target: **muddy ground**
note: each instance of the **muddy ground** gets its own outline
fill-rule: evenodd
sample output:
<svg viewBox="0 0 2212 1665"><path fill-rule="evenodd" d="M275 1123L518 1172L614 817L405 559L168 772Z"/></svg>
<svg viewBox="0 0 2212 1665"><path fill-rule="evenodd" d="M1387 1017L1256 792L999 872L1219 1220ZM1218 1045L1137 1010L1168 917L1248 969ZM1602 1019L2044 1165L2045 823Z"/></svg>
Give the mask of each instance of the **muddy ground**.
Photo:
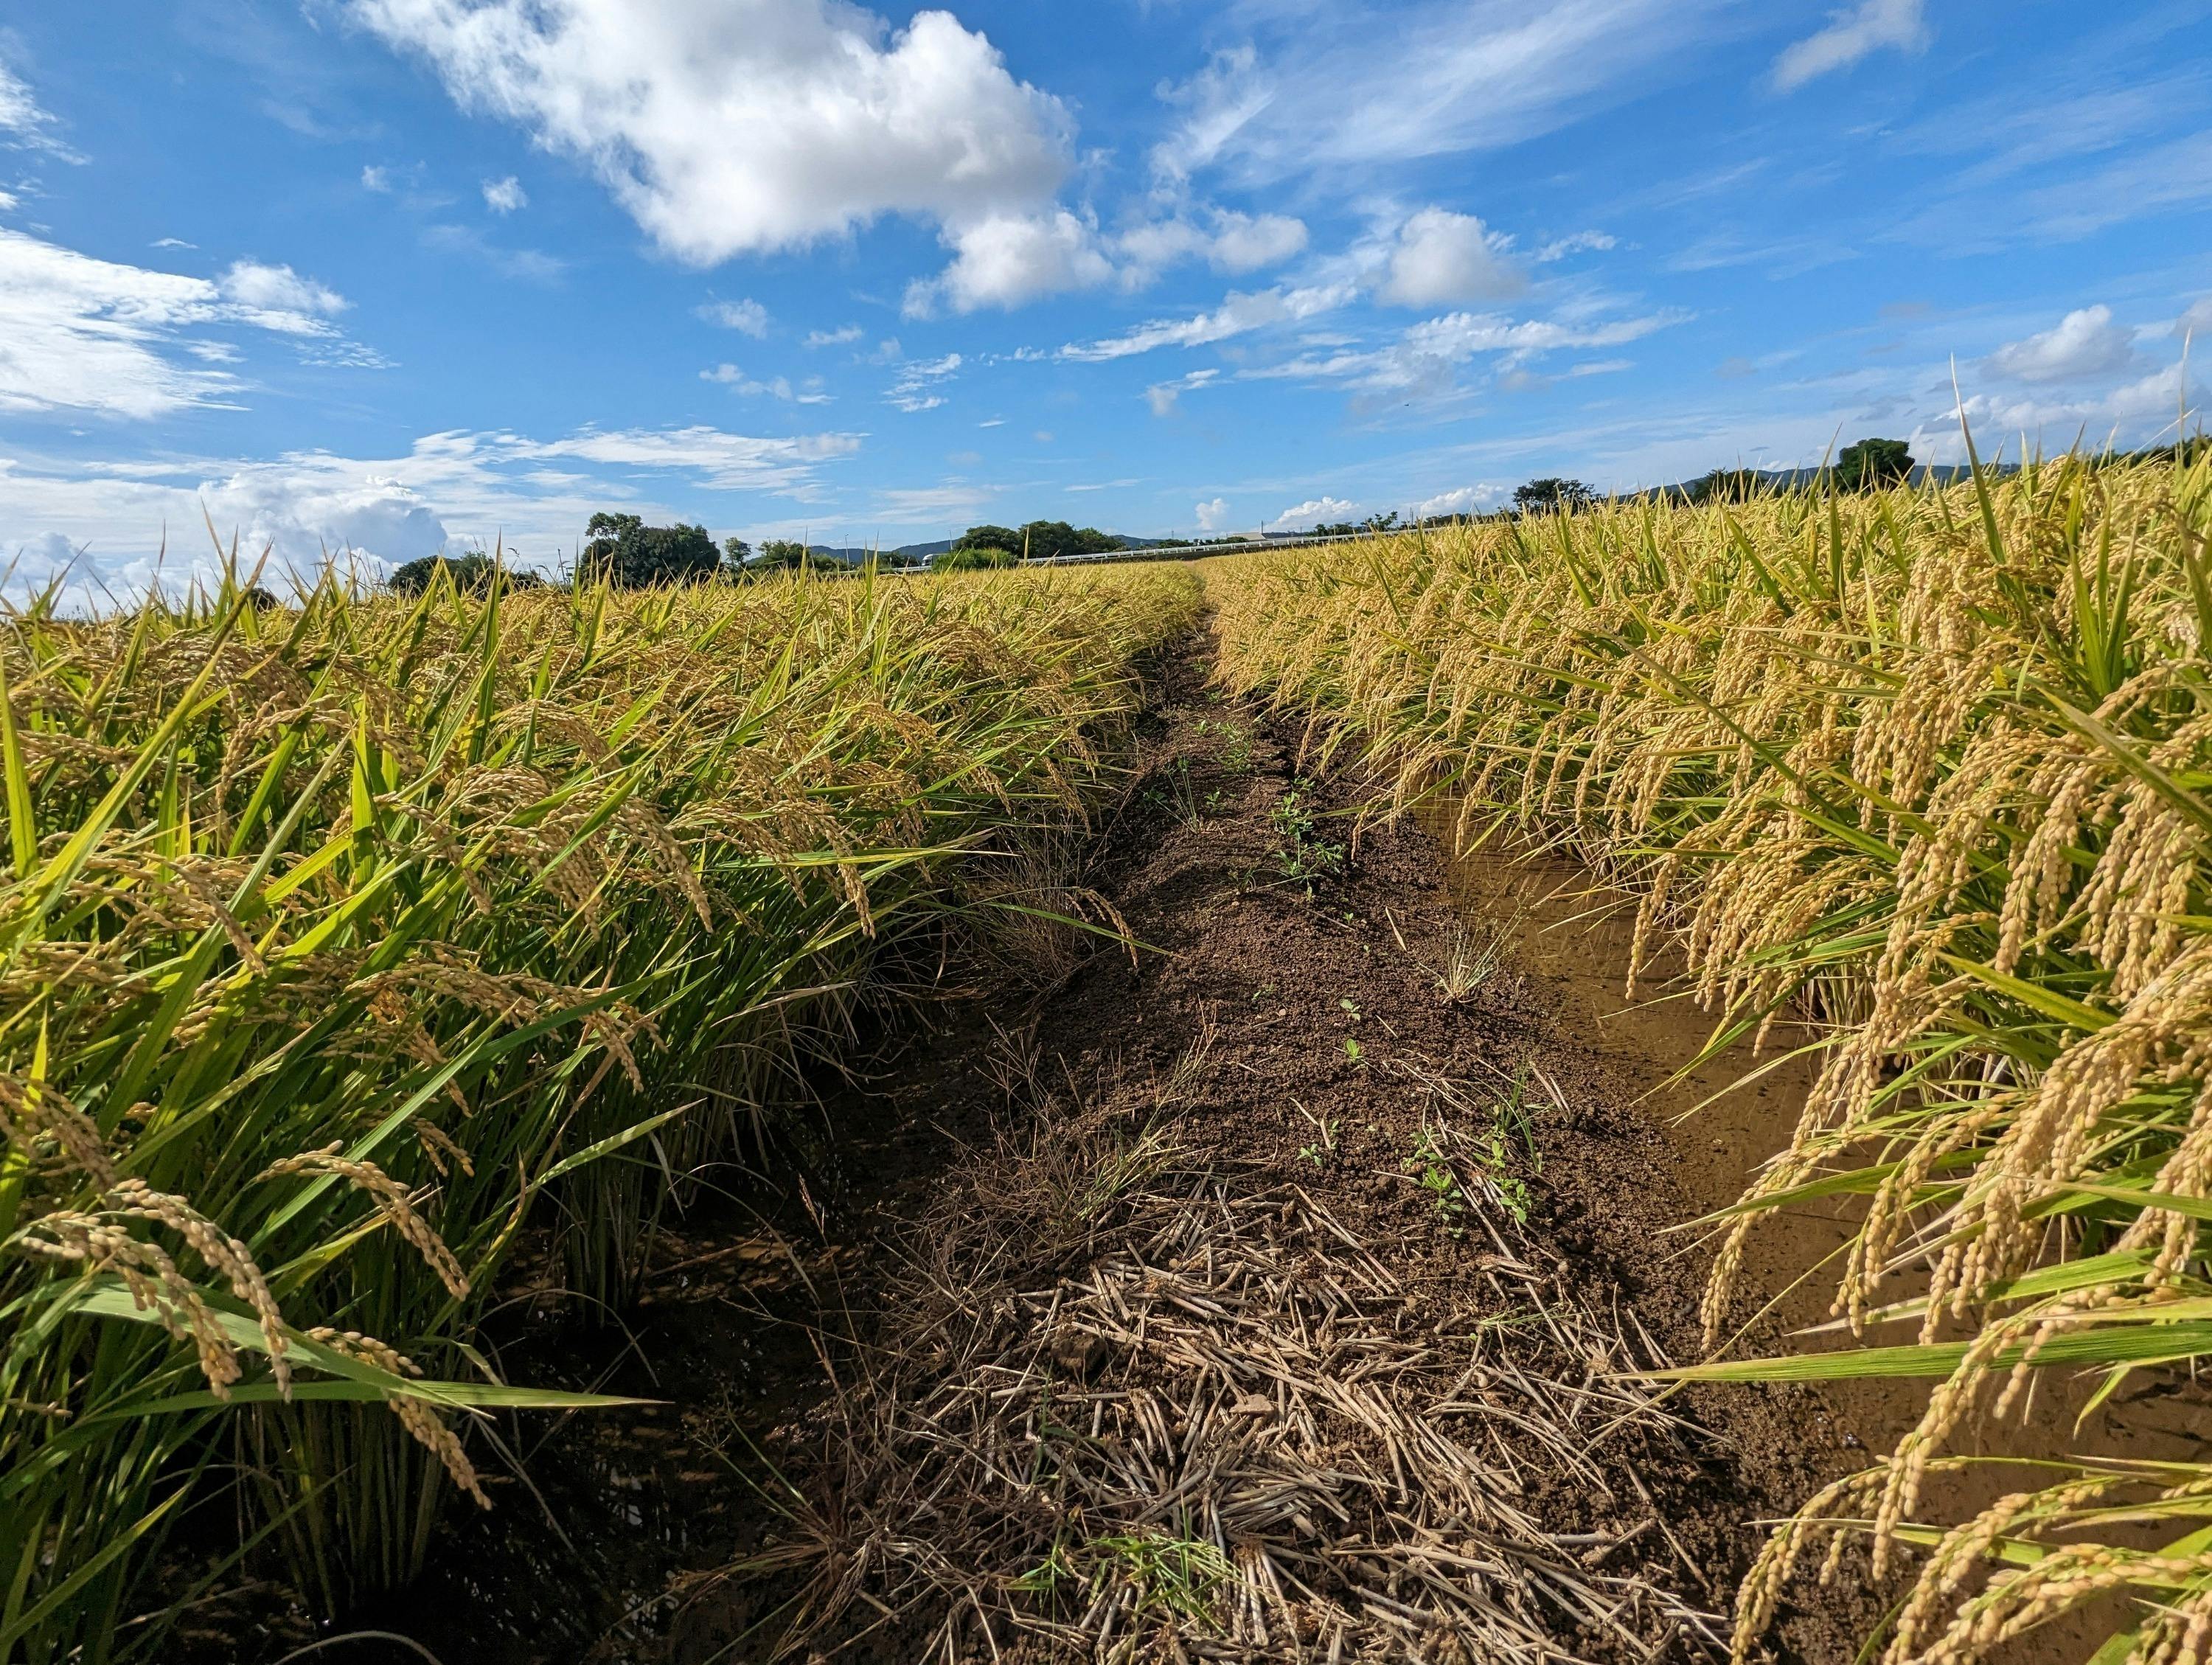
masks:
<svg viewBox="0 0 2212 1665"><path fill-rule="evenodd" d="M1620 1373L1696 1356L1703 1255L1676 1227L1711 1200L1713 1164L1639 1102L1664 1069L1634 1071L1510 921L1479 918L1501 895L1481 856L1453 870L1419 825L1352 829L1360 783L1304 774L1298 727L1223 699L1207 685L1208 643L1195 638L1164 663L1139 780L1103 832L1084 881L1111 902L1142 948L1071 938L1047 984L933 1011L809 1113L817 1135L771 1179L732 1170L665 1237L639 1303L612 1327L541 1297L514 1320L501 1356L512 1379L637 1395L658 1404L513 1428L528 1479L497 1481L492 1515L453 1510L424 1580L352 1620L393 1639L345 1641L322 1657L483 1664L836 1658L1088 1658L1103 1623L1165 1657L1705 1659L1761 1528L1820 1481L1868 1461L1866 1435L1809 1389L1701 1389L1654 1407ZM1157 1533L1162 1542L1214 1535L1274 1592L1246 1614L1210 1608L1206 1565L1139 1576L1095 1548ZM1778 1658L1848 1660L1871 1614L1863 1595L1808 1592L1771 1639ZM1431 1426L1482 1472L1404 1472ZM272 1659L300 1639L275 1624L240 1651ZM1060 1397L1018 1414L1040 1382ZM1042 1628L1006 1621L1025 1602Z"/></svg>

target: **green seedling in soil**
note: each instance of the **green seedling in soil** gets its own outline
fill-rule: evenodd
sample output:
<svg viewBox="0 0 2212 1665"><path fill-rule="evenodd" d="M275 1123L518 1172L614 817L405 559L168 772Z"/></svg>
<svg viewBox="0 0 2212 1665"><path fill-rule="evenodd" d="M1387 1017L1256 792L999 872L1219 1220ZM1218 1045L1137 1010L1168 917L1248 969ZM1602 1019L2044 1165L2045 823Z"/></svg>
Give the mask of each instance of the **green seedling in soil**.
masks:
<svg viewBox="0 0 2212 1665"><path fill-rule="evenodd" d="M1355 1023L1358 1021L1361 1014L1356 1003L1349 997L1340 998L1340 1008L1348 1013Z"/></svg>
<svg viewBox="0 0 2212 1665"><path fill-rule="evenodd" d="M1164 1171L1178 1154L1176 1146L1166 1134L1149 1124L1135 1139L1121 1141L1088 1163L1079 1161L1060 1171L1048 1173L1046 1182L1048 1210L1055 1230L1079 1236L1093 1225L1121 1198Z"/></svg>
<svg viewBox="0 0 2212 1665"><path fill-rule="evenodd" d="M1269 814L1276 836L1275 859L1279 869L1288 879L1306 884L1310 895L1313 881L1341 872L1345 851L1344 845L1321 841L1316 835L1316 815L1308 800L1304 781L1287 787Z"/></svg>
<svg viewBox="0 0 2212 1665"><path fill-rule="evenodd" d="M1221 756L1222 765L1231 774L1249 773L1252 766L1252 739L1250 732L1244 726L1228 719L1215 720L1201 718L1194 724L1195 732L1201 736L1220 735L1226 742Z"/></svg>
<svg viewBox="0 0 2212 1665"><path fill-rule="evenodd" d="M1526 1224L1531 1208L1531 1195L1526 1182L1510 1170L1516 1142L1532 1174L1541 1175L1541 1154L1534 1139L1533 1121L1525 1102L1526 1069L1515 1077L1507 1097L1493 1106L1486 1147L1481 1153L1486 1182L1517 1223Z"/></svg>
<svg viewBox="0 0 2212 1665"><path fill-rule="evenodd" d="M1134 1588L1138 1594L1137 1615L1162 1609L1211 1625L1213 1621L1216 1594L1234 1579L1234 1571L1224 1553L1214 1544L1199 1539L1148 1533L1136 1535L1101 1537L1089 1547L1102 1558L1091 1580L1094 1595L1104 1595L1110 1582L1116 1579Z"/></svg>
<svg viewBox="0 0 2212 1665"><path fill-rule="evenodd" d="M1188 758L1177 757L1162 772L1162 785L1147 790L1144 796L1150 804L1168 808L1176 822L1186 829L1194 830L1203 824L1204 819Z"/></svg>
<svg viewBox="0 0 2212 1665"><path fill-rule="evenodd" d="M1346 1037L1343 1044L1347 1062L1358 1066L1362 1060L1362 1050L1356 1040Z"/></svg>
<svg viewBox="0 0 2212 1665"><path fill-rule="evenodd" d="M1250 998L1251 1003L1256 1008L1265 998L1277 993L1277 986L1270 981L1258 986L1254 991Z"/></svg>
<svg viewBox="0 0 2212 1665"><path fill-rule="evenodd" d="M1065 1595L1087 1605L1105 1597L1116 1585L1132 1588L1137 1595L1136 1614L1165 1611L1215 1628L1217 1595L1234 1577L1233 1568L1217 1546L1200 1539L1152 1532L1126 1535L1101 1535L1076 1547L1057 1543L1043 1561L1012 1582L1013 1589L1042 1599L1055 1611Z"/></svg>
<svg viewBox="0 0 2212 1665"><path fill-rule="evenodd" d="M1394 917L1390 922L1400 945L1433 981L1440 996L1449 1005L1463 1003L1493 979L1503 964L1506 942L1525 920L1526 908L1517 910L1510 921L1488 921L1478 931L1459 924L1454 927L1441 969L1411 954Z"/></svg>
<svg viewBox="0 0 2212 1665"><path fill-rule="evenodd" d="M1419 1133L1407 1166L1417 1170L1419 1181L1430 1197L1433 1212L1450 1224L1451 1233L1456 1237L1463 1229L1455 1220L1465 1210L1468 1198L1431 1129L1425 1127Z"/></svg>

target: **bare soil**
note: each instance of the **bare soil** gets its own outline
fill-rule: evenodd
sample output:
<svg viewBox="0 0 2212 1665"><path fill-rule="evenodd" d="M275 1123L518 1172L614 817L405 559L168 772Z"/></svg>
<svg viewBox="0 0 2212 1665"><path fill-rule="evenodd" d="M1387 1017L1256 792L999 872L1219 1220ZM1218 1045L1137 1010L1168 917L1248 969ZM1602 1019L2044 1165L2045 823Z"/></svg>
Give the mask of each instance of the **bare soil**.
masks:
<svg viewBox="0 0 2212 1665"><path fill-rule="evenodd" d="M729 1171L662 1241L641 1298L614 1324L543 1292L517 1304L500 1358L511 1379L636 1395L655 1404L504 1429L522 1461L488 1516L453 1510L417 1587L342 1626L388 1632L329 1647L333 1659L661 1665L793 1658L1712 1659L1735 1582L1774 1515L1868 1455L1892 1413L1797 1389L1700 1389L1656 1404L1632 1372L1695 1356L1705 1255L1680 1224L1733 1191L1787 1122L1755 1097L1717 1133L1682 1132L1653 1089L1703 1038L1687 1020L1626 1038L1530 927L1571 916L1557 884L1518 903L1501 857L1451 864L1421 825L1354 828L1362 783L1304 775L1298 730L1208 689L1209 642L1194 637L1165 662L1138 780L1101 835L1085 878L1142 946L1071 937L1047 986L939 1008L823 1096L769 1174ZM1771 1642L1778 1659L1847 1661L1877 1611L1850 1577L1787 1614ZM1189 1545L1212 1541L1248 1577L1224 1582ZM265 1659L300 1638L271 1621L257 1644ZM1454 957L1481 975L1448 999Z"/></svg>

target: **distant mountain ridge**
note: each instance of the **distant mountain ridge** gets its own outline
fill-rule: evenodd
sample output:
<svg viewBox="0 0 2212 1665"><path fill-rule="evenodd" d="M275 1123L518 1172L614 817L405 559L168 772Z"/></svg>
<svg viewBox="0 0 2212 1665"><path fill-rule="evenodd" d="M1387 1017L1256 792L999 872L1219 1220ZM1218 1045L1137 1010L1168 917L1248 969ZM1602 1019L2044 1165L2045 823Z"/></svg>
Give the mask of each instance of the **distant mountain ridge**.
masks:
<svg viewBox="0 0 2212 1665"><path fill-rule="evenodd" d="M881 549L808 544L810 556L817 561L832 561L845 564L857 564L872 558L894 559L908 563L924 562L934 556L948 552L953 546L954 539L947 538ZM1141 538L1129 535L1108 534L1117 538L1126 549L1137 550L1164 546L1176 540Z"/></svg>

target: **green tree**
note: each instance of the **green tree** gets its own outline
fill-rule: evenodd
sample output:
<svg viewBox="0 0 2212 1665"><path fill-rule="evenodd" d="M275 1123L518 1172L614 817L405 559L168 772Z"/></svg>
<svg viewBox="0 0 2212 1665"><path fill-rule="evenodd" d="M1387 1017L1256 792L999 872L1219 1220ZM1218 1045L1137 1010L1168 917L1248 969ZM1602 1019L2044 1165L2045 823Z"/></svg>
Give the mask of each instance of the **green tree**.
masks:
<svg viewBox="0 0 2212 1665"><path fill-rule="evenodd" d="M739 562L726 565L725 571L741 579L751 579L781 572L797 570L809 565L810 553L807 545L796 540L767 539ZM733 538L732 544L742 542Z"/></svg>
<svg viewBox="0 0 2212 1665"><path fill-rule="evenodd" d="M1756 471L1741 469L1715 469L1688 485L1685 494L1691 503L1717 501L1741 502L1766 490L1766 482Z"/></svg>
<svg viewBox="0 0 2212 1665"><path fill-rule="evenodd" d="M589 538L579 563L578 577L586 582L604 579L618 588L698 582L716 575L723 556L702 526L682 524L666 527L648 526L635 514L594 513L587 525Z"/></svg>
<svg viewBox="0 0 2212 1665"><path fill-rule="evenodd" d="M1528 482L1516 489L1512 501L1517 512L1522 514L1563 512L1588 507L1596 501L1596 492L1579 479L1545 476Z"/></svg>
<svg viewBox="0 0 2212 1665"><path fill-rule="evenodd" d="M972 548L1001 550L1019 550L1022 541L1021 533L1012 528L986 524L970 526L952 541L952 550Z"/></svg>
<svg viewBox="0 0 2212 1665"><path fill-rule="evenodd" d="M949 572L1012 567L1020 558L1012 551L1006 549L963 544L933 556L928 562L930 570Z"/></svg>
<svg viewBox="0 0 2212 1665"><path fill-rule="evenodd" d="M1051 559L1066 556L1109 552L1124 548L1122 540L1092 527L1076 528L1065 521L1037 520L1026 523L1016 532L1016 541L1009 546L1024 558L1034 560Z"/></svg>
<svg viewBox="0 0 2212 1665"><path fill-rule="evenodd" d="M1845 448L1838 457L1834 471L1835 483L1847 490L1867 490L1902 483L1909 477L1915 463L1905 441L1867 437Z"/></svg>
<svg viewBox="0 0 2212 1665"><path fill-rule="evenodd" d="M395 568L385 582L395 592L410 595L421 594L441 568L445 571L457 587L466 593L481 594L489 588L495 576L502 574L507 588L519 590L541 586L543 580L534 573L507 568L483 552L471 552L454 556L441 555L417 558Z"/></svg>
<svg viewBox="0 0 2212 1665"><path fill-rule="evenodd" d="M722 567L725 574L732 576L741 575L747 563L752 557L751 546L744 540L733 535L726 538L722 546Z"/></svg>

